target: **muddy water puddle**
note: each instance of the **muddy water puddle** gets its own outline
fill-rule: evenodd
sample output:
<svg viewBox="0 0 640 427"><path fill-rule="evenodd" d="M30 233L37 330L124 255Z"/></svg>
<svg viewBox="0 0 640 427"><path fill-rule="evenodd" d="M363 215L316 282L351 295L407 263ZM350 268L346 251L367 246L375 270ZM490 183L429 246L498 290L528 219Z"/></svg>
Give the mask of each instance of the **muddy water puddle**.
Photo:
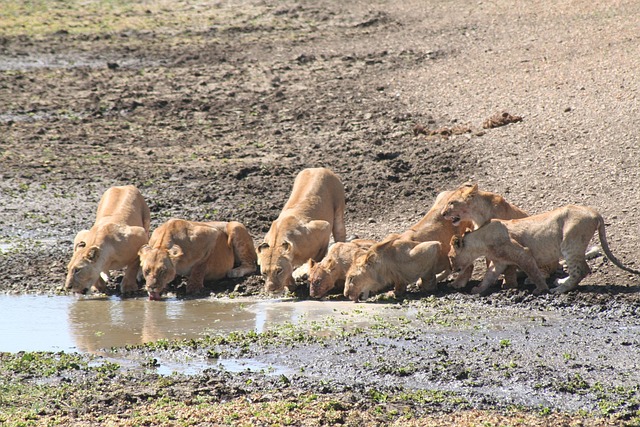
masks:
<svg viewBox="0 0 640 427"><path fill-rule="evenodd" d="M99 354L108 349L166 339L188 339L214 334L224 334L235 331L250 331L263 332L271 327L288 322L297 323L303 320L311 322L318 321L328 316L347 318L354 310L371 312L383 310L377 305L364 306L346 302L333 302L242 299L185 299L169 298L159 302L143 298L121 299L117 297L36 296L32 295L14 296L4 294L0 299L0 310L2 314L0 325L0 351L10 352L27 351L73 351Z"/></svg>
<svg viewBox="0 0 640 427"><path fill-rule="evenodd" d="M253 330L259 333L288 322L294 324L307 323L311 331L315 324L330 316L334 322L340 320L351 327L364 326L378 312L385 308L377 305L357 305L350 302L332 302L277 300L261 300L248 298L228 299L188 299L168 298L159 302L141 298L123 299L116 297L52 296L24 295L17 296L1 295L0 300L0 310L2 317L0 324L0 351L7 352L31 351L78 352L95 354L124 365L136 366L129 361L115 356L109 349L167 339L189 339L210 335ZM229 371L260 371L270 374L284 373L286 369L249 359L231 359L233 360L201 361L160 360L156 368L161 375L176 372L188 374L197 373L215 364ZM317 334L328 333L324 330L315 330ZM366 312L371 316L360 316Z"/></svg>

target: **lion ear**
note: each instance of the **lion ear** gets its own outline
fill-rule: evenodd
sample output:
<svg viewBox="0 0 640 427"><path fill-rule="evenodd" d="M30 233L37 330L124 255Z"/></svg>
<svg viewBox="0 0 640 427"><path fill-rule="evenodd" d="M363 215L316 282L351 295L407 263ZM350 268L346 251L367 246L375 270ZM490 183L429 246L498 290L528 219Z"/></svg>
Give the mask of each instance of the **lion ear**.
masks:
<svg viewBox="0 0 640 427"><path fill-rule="evenodd" d="M81 241L77 243L74 248L74 252L81 248L82 248L86 247L86 243L85 241Z"/></svg>
<svg viewBox="0 0 640 427"><path fill-rule="evenodd" d="M365 254L364 263L365 264L371 264L376 261L375 260L376 256L375 252L371 251L369 251Z"/></svg>
<svg viewBox="0 0 640 427"><path fill-rule="evenodd" d="M147 243L140 248L138 252L138 256L141 256L147 254L151 249L149 245Z"/></svg>
<svg viewBox="0 0 640 427"><path fill-rule="evenodd" d="M89 250L85 256L85 258L89 261L93 261L97 260L100 254L100 248L97 246L92 246Z"/></svg>
<svg viewBox="0 0 640 427"><path fill-rule="evenodd" d="M467 183L469 184L465 184L465 189L463 193L464 196L468 198L474 197L478 192L478 184L476 183Z"/></svg>
<svg viewBox="0 0 640 427"><path fill-rule="evenodd" d="M178 245L174 245L168 250L168 254L171 259L174 260L179 257L183 255L183 252L180 246Z"/></svg>
<svg viewBox="0 0 640 427"><path fill-rule="evenodd" d="M317 263L316 262L313 258L309 258L309 260L307 261L309 268L310 269L314 267Z"/></svg>

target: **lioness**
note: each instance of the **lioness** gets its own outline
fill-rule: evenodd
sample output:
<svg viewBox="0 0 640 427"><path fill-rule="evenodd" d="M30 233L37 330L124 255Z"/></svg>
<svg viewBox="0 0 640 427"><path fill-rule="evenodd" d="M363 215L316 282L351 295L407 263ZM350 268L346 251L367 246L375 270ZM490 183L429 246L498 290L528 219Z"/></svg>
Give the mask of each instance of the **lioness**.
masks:
<svg viewBox="0 0 640 427"><path fill-rule="evenodd" d="M453 268L457 270L465 269L481 256L485 256L492 264L481 284L472 289L473 293L485 294L508 265L516 265L524 271L536 286L534 294L540 294L549 290L545 278L546 274L538 266L553 265L561 256L566 260L569 276L556 281L558 285L552 292L562 293L576 288L581 280L591 272L585 260L585 249L597 229L602 248L607 257L617 266L626 271L636 274L640 272L622 265L611 253L606 238L604 221L600 214L592 208L569 205L546 213L515 220L493 220L473 232L467 233L462 237L454 236L451 243L450 258Z"/></svg>
<svg viewBox="0 0 640 427"><path fill-rule="evenodd" d="M453 191L443 203L442 216L456 225L464 221L473 224L472 230L477 229L493 219L500 219L507 220L528 217L527 213L509 202L500 195L478 189L478 184L465 183ZM505 288L518 288L516 267L510 267L504 271ZM473 264L466 269L462 271L451 286L458 288L465 287L473 272Z"/></svg>
<svg viewBox="0 0 640 427"><path fill-rule="evenodd" d="M319 263L312 259L309 260L309 274L310 296L314 298L321 298L333 289L344 285L346 274L348 270L357 256L363 254L371 245L375 243L373 240L361 239L356 239L348 242L338 242L329 247L327 255Z"/></svg>
<svg viewBox="0 0 640 427"><path fill-rule="evenodd" d="M77 293L85 293L92 287L101 292L106 292L106 278L111 270L126 268L125 274L120 285L122 295L138 289L136 279L139 269L138 249L147 242L149 237L150 211L143 197L136 187L130 185L109 188L102 196L98 206L95 222L91 229L79 231L74 240L74 251L68 266L65 288Z"/></svg>
<svg viewBox="0 0 640 427"><path fill-rule="evenodd" d="M343 185L337 175L325 168L303 169L295 179L291 195L277 219L273 222L262 243L257 249L259 266L265 278L265 291L270 292L279 292L286 288L293 292L296 286L292 273L294 269L300 266L309 259L320 261L327 252L331 234L335 242L345 241L346 235L344 220L345 197Z"/></svg>
<svg viewBox="0 0 640 427"><path fill-rule="evenodd" d="M408 284L417 280L422 291L435 291L437 283L436 279L438 256L441 246L440 242L420 242L398 239L399 235L391 235L383 241L375 244L363 254L357 257L347 273L345 282L344 295L357 303L362 293L367 299L370 292L377 292L384 289L389 285L393 285L396 296L403 295Z"/></svg>
<svg viewBox="0 0 640 427"><path fill-rule="evenodd" d="M458 224L462 221L470 221L473 225L473 229L477 229L488 222L492 219L517 219L527 217L527 213L509 202L501 196L497 194L485 191L479 190L478 184L465 183L452 192L443 203L442 214L444 218L450 221L454 224Z"/></svg>
<svg viewBox="0 0 640 427"><path fill-rule="evenodd" d="M241 277L256 271L256 256L252 240L244 225L238 222L195 222L178 219L170 219L153 231L148 244L139 249L140 261L146 284L146 289L151 300L159 300L167 285L174 280L177 275L188 276L186 292L190 294L203 290L204 281L213 281L228 277Z"/></svg>
<svg viewBox="0 0 640 427"><path fill-rule="evenodd" d="M442 211L446 205L447 200L453 195L454 191L444 191L439 193L433 205L422 219L417 223L397 236L402 240L412 240L418 242L437 241L441 244L434 269L438 275L438 280L444 280L451 272L448 256L450 241L454 235L463 233L472 226L471 222L464 220L458 221L455 225L443 216ZM471 274L467 277L460 276L450 285L455 288L461 288L465 286ZM383 240L388 240L388 237Z"/></svg>

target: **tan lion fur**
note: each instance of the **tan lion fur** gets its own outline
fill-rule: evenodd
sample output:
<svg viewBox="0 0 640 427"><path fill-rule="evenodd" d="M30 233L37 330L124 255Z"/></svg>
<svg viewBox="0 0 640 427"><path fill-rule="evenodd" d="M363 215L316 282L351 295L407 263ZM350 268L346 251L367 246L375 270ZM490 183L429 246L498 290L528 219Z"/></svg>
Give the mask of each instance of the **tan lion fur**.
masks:
<svg viewBox="0 0 640 427"><path fill-rule="evenodd" d="M485 191L479 190L478 184L472 184L466 183L451 192L447 199L443 201L443 205L442 214L445 219L451 221L455 224L461 221L467 221L473 223L473 230L477 229L488 222L492 219L517 219L527 217L527 213L516 206L510 203L503 197L497 194Z"/></svg>
<svg viewBox="0 0 640 427"><path fill-rule="evenodd" d="M326 168L303 169L296 177L291 194L278 217L271 226L257 250L260 269L265 278L265 292L281 292L285 287L291 291L295 288L295 281L292 275L293 270L311 259L319 261L324 257L332 234L335 242L345 242L346 234L344 220L345 198L344 187L338 176Z"/></svg>
<svg viewBox="0 0 640 427"><path fill-rule="evenodd" d="M500 219L507 220L528 217L527 213L509 202L499 194L480 190L477 184L466 183L451 192L452 194L443 202L442 216L454 224L462 222L472 223L472 230L477 229L493 219ZM516 267L510 267L504 272L505 288L518 288ZM456 288L465 287L473 272L473 264L460 273L452 286Z"/></svg>
<svg viewBox="0 0 640 427"><path fill-rule="evenodd" d="M137 188L131 185L127 186L112 187L106 190L99 203L94 224L91 229L79 231L74 240L74 251L68 266L65 288L78 293L85 293L92 288L102 292L106 291L106 283L102 276L108 277L110 270L126 269L120 288L122 295L138 289L136 279L139 269L138 249L149 240L150 211L143 197Z"/></svg>
<svg viewBox="0 0 640 427"><path fill-rule="evenodd" d="M321 298L334 289L343 287L347 272L350 267L357 256L363 254L369 247L375 243L373 240L363 239L355 239L348 242L338 242L330 246L327 254L319 263L310 258L309 262L309 275L308 279L310 288L310 296L313 298Z"/></svg>
<svg viewBox="0 0 640 427"><path fill-rule="evenodd" d="M585 251L596 230L598 230L602 249L610 260L621 269L636 274L640 272L624 266L611 253L606 238L604 221L600 214L592 208L569 205L546 213L515 220L493 220L476 230L461 237L455 236L452 240L450 255L451 263L454 269L464 269L473 263L478 257L484 256L493 263L481 284L473 288L472 292L483 294L487 292L507 266L516 265L524 271L536 286L534 293L539 294L547 291L546 274L538 266L553 265L561 257L566 260L569 276L564 279L557 280L558 286L551 292L560 293L575 289L581 280L589 274L590 270L585 258Z"/></svg>
<svg viewBox="0 0 640 427"><path fill-rule="evenodd" d="M444 191L439 193L433 205L422 219L417 223L398 235L398 238L402 240L410 240L418 242L437 241L441 243L435 266L436 273L439 273L438 280L444 280L451 272L448 256L449 248L451 239L454 235L463 233L472 226L471 222L465 221L461 221L455 225L449 220L442 215L442 210L445 208L447 200L453 195L454 191ZM457 284L462 280L457 280L452 283L453 287L458 288L465 287L467 278L461 286ZM389 236L385 240L389 240Z"/></svg>
<svg viewBox="0 0 640 427"><path fill-rule="evenodd" d="M438 254L441 249L441 242L420 242L398 239L399 235L391 235L385 240L375 244L363 254L357 257L347 274L345 284L344 295L354 301L358 301L362 293L366 299L370 292L378 292L392 284L394 288L394 293L398 296L403 295L408 284L417 281L422 291L434 291L436 287L436 265L438 261Z"/></svg>
<svg viewBox="0 0 640 427"><path fill-rule="evenodd" d="M256 256L252 240L244 225L238 222L196 222L179 219L170 219L155 230L151 236L149 244L142 247L139 252L140 260L148 294L150 299L159 299L168 284L174 280L176 276L187 276L187 294L195 293L203 289L205 281L213 281L228 277L241 277L256 271Z"/></svg>

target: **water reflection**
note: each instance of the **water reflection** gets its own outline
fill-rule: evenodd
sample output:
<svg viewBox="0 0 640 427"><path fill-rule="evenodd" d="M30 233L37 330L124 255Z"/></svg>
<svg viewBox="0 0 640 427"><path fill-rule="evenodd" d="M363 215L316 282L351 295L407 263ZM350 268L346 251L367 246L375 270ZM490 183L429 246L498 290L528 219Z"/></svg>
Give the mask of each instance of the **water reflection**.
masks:
<svg viewBox="0 0 640 427"><path fill-rule="evenodd" d="M253 331L262 332L285 323L315 322L330 318L334 322L343 321L353 327L370 321L370 317L357 314L363 311L379 311L380 307L344 302L238 299L183 299L169 298L159 302L144 298L122 299L115 297L75 296L20 296L0 295L0 351L16 352L21 351L75 351L104 354L102 350L164 339L197 338L207 334L227 334L233 331Z"/></svg>
<svg viewBox="0 0 640 427"><path fill-rule="evenodd" d="M166 300L160 303L146 299L81 299L76 300L70 305L68 314L71 333L79 351L93 353L105 348L118 347L129 344L138 344L165 339L195 338L212 331L227 332L253 328L256 315L248 310L241 304L215 302L208 300Z"/></svg>

